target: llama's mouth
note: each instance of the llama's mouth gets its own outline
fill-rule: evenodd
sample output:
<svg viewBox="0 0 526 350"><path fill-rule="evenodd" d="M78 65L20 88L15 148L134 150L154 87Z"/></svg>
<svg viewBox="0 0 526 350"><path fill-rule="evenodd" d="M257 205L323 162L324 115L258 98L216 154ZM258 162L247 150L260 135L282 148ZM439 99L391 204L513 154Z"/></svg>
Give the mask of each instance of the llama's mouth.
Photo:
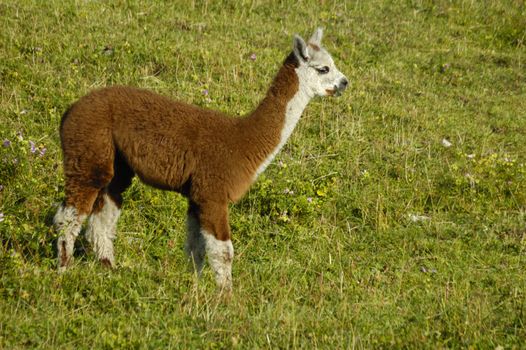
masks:
<svg viewBox="0 0 526 350"><path fill-rule="evenodd" d="M327 89L325 90L328 96L332 96L337 97L341 95L343 90L335 88L333 89Z"/></svg>

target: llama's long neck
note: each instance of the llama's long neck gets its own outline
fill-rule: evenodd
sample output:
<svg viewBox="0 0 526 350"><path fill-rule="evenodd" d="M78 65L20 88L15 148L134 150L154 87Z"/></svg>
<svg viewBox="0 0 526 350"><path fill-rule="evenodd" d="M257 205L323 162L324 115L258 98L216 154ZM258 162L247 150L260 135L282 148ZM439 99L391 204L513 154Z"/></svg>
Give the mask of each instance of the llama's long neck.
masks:
<svg viewBox="0 0 526 350"><path fill-rule="evenodd" d="M312 97L305 88L301 85L296 72L298 65L297 59L292 52L287 58L274 80L265 98L251 115L245 120L249 123L248 128L251 132L252 140L258 148L249 147L254 153L251 157L257 166L254 178L264 171L289 138L307 105Z"/></svg>

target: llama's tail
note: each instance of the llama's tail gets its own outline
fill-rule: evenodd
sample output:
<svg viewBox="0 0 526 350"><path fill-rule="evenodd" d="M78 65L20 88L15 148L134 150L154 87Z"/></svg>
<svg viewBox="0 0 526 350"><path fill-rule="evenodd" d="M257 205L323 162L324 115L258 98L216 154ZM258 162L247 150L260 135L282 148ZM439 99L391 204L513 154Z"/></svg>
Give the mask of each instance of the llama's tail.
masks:
<svg viewBox="0 0 526 350"><path fill-rule="evenodd" d="M59 129L60 135L62 135L63 126L65 122L66 118L67 119L73 108L74 104L73 104L69 106L63 114L61 118Z"/></svg>

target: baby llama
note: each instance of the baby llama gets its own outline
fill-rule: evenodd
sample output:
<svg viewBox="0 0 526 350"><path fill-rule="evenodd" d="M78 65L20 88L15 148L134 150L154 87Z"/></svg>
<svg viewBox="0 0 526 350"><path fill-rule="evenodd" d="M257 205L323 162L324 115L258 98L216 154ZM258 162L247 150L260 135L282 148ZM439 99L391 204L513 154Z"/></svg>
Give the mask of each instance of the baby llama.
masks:
<svg viewBox="0 0 526 350"><path fill-rule="evenodd" d="M188 199L186 251L200 274L206 253L220 291L230 292L232 288L231 266L234 252L228 218L228 204L239 200L269 164L288 139L310 100L315 96L337 95L347 87L348 80L336 67L329 53L321 46L322 30L318 28L307 43L299 36L294 36L292 52L285 59L262 102L247 116L240 118L230 117L219 112L175 101L149 91L130 87L116 86L96 90L81 98L65 112L60 127L65 179L65 198L54 218L54 225L59 235L57 243L59 270L64 270L72 262L75 239L87 217L86 235L101 263L110 267L115 266L113 242L116 236L116 226L123 200L122 194L130 185L136 174L143 182L156 188L179 192Z"/></svg>

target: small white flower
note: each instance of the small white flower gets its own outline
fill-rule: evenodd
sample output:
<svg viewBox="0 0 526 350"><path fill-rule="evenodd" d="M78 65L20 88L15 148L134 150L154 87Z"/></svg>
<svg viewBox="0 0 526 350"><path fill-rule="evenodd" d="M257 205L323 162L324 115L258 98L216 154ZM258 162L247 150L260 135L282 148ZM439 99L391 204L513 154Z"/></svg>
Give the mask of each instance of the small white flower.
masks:
<svg viewBox="0 0 526 350"><path fill-rule="evenodd" d="M409 214L409 219L413 222L421 222L425 221L430 220L430 217L423 215L413 214Z"/></svg>
<svg viewBox="0 0 526 350"><path fill-rule="evenodd" d="M294 193L294 191L289 189L290 188L286 188L283 192L285 194L293 195Z"/></svg>
<svg viewBox="0 0 526 350"><path fill-rule="evenodd" d="M285 163L281 160L277 163L280 168L287 168L287 164Z"/></svg>
<svg viewBox="0 0 526 350"><path fill-rule="evenodd" d="M476 182L475 178L472 174L468 173L467 173L464 175L469 182L472 187L476 185Z"/></svg>
<svg viewBox="0 0 526 350"><path fill-rule="evenodd" d="M288 216L288 211L286 210L284 210L281 214L279 218L278 219L283 222L288 222L290 220Z"/></svg>
<svg viewBox="0 0 526 350"><path fill-rule="evenodd" d="M452 143L448 140L445 138L443 139L442 140L442 145L447 148L451 147L452 145Z"/></svg>

